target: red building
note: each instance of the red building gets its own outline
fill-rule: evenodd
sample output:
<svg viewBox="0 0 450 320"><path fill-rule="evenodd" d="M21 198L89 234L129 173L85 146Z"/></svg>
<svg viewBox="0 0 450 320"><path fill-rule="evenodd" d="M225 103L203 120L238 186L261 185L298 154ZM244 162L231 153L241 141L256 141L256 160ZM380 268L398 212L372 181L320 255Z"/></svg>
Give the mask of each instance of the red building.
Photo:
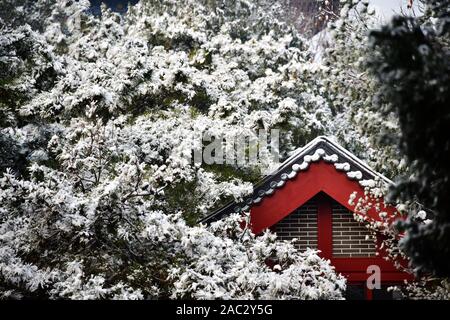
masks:
<svg viewBox="0 0 450 320"><path fill-rule="evenodd" d="M242 203L231 203L217 210L202 221L207 223L217 220L233 212L250 212L251 229L257 234L268 228L276 232L280 239L298 239L296 245L300 251L308 247L320 250L322 257L329 259L339 273L345 275L348 280L347 298L352 299L358 298L373 299L388 299L393 297L385 288L394 284L400 284L406 279L410 279L410 275L397 269L392 262L384 259L386 254L380 246L382 235L377 235L375 239L365 226L355 220L353 214L355 207L349 203L350 195L356 192L356 200L364 195L365 188L377 179L389 184L393 182L373 170L347 150L325 137L318 137L297 151L280 166L278 170L254 186L254 193ZM369 276L368 266L377 265L381 271L381 289L369 290L366 285L366 281ZM366 213L368 220L380 220L379 213L374 208ZM392 215L396 210L381 203L383 210Z"/></svg>

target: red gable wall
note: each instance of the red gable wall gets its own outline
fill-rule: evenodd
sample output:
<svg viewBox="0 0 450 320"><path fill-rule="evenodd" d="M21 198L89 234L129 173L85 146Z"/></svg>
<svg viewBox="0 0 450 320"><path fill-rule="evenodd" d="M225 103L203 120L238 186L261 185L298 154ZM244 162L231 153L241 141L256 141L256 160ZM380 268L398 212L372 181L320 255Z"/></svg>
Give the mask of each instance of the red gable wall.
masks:
<svg viewBox="0 0 450 320"><path fill-rule="evenodd" d="M345 172L337 171L333 165L322 160L315 163L311 163L309 167L306 171L302 171L293 179L286 182L286 184L272 195L264 198L259 204L251 206L251 218L252 230L257 234L270 227L285 217L320 192L324 192L348 209L354 212L354 207L348 204L349 197L355 190L357 193L357 199L364 195L364 190L357 181L352 180L348 178ZM380 220L378 214L374 209L367 213L373 220ZM396 209L390 207L385 207L382 209L392 215Z"/></svg>
<svg viewBox="0 0 450 320"><path fill-rule="evenodd" d="M266 197L258 204L251 207L250 218L252 230L257 234L274 225L300 207L313 197L320 193L324 193L351 211L355 210L348 202L350 196L353 192L357 192L356 200L364 194L364 190L357 181L349 179L345 173L335 170L335 165L322 161L311 163L308 169L299 173L294 179L287 181L285 185L270 196ZM374 264L381 268L381 282L396 283L412 278L409 274L400 271L389 261L383 260L384 251L378 247L379 256L368 258L333 258L332 253L332 225L331 202L326 200L329 197L323 196L318 206L318 248L324 258L330 259L331 263L336 267L336 271L345 275L350 283L364 282L368 278L367 267ZM375 220L380 220L377 211L373 209L368 212L368 216ZM396 208L386 207L382 203L382 210L393 216ZM381 243L381 239L379 236L376 242Z"/></svg>

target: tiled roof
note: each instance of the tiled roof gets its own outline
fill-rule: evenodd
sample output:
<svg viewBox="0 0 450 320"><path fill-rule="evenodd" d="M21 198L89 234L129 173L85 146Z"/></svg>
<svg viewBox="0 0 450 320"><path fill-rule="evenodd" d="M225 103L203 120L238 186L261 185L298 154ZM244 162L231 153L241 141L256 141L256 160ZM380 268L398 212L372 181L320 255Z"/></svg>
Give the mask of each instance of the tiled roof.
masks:
<svg viewBox="0 0 450 320"><path fill-rule="evenodd" d="M381 174L375 171L349 151L327 137L321 136L313 140L303 147L298 149L285 161L280 166L277 170L256 184L252 195L247 197L241 203L231 202L215 211L199 222L208 223L216 221L229 214L249 211L252 205L260 203L264 197L268 197L283 188L286 182L294 178L303 171L307 170L310 164L322 160L334 165L336 170L345 172L348 178L359 182L362 187L367 187L374 184L374 180L378 178L388 184L392 184L393 182Z"/></svg>

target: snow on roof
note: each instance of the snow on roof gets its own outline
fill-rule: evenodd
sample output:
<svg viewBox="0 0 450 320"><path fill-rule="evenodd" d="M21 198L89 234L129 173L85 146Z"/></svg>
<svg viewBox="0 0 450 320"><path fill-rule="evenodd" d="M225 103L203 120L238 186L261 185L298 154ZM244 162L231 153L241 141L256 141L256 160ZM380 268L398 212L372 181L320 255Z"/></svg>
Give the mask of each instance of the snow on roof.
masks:
<svg viewBox="0 0 450 320"><path fill-rule="evenodd" d="M295 178L299 172L307 170L311 163L323 160L335 166L336 170L345 172L348 178L358 181L362 187L369 187L375 184L375 179L379 179L388 184L393 184L393 182L381 174L372 169L365 163L350 152L328 137L324 136L319 136L304 146L295 150L291 156L283 162L277 170L263 179L254 186L254 191L252 195L245 198L241 203L231 202L215 211L199 222L208 223L219 220L226 215L233 213L238 213L248 211L252 205L260 203L264 197L271 195L283 187L287 181Z"/></svg>

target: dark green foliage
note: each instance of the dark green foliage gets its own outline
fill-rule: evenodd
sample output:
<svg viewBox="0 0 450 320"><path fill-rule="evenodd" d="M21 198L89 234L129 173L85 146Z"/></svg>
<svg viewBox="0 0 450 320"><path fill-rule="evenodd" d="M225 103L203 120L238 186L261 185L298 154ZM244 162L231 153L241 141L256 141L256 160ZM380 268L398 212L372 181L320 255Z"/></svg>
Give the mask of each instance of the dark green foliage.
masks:
<svg viewBox="0 0 450 320"><path fill-rule="evenodd" d="M429 0L427 16L421 20L403 17L395 17L391 24L371 33L372 46L376 49L376 53L369 63L380 82L380 101L389 101L388 105L379 103L382 113L393 113L398 117L401 130L395 137L402 153L407 157L413 175L401 179L391 193L391 197L410 204L420 203L419 208L425 207L433 221L427 225L416 222L414 210L410 210L407 222L402 224L408 235L403 242L403 246L417 271L442 276L450 276L450 204L449 200L450 182L450 52L449 44L450 1ZM430 17L438 18L436 26L431 27Z"/></svg>

